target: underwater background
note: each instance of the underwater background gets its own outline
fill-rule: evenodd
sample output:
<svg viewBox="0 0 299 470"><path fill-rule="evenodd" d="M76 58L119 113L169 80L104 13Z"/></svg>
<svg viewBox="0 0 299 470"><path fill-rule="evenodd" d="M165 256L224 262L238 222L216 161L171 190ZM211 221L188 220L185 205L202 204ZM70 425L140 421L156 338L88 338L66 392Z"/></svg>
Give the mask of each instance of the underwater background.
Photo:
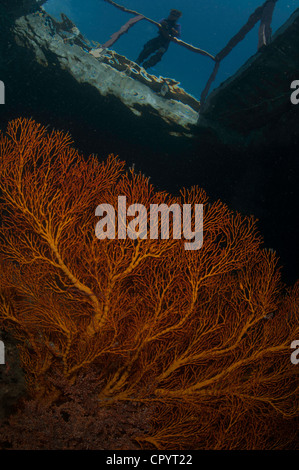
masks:
<svg viewBox="0 0 299 470"><path fill-rule="evenodd" d="M167 16L171 8L179 9L183 14L179 21L182 29L181 39L214 55L220 51L232 37L246 22L255 9L263 3L261 0L240 1L236 0L210 0L206 1L190 0L126 0L118 3L157 21ZM47 12L59 19L61 12L65 13L77 26L87 39L104 43L132 16L117 9L102 0L50 0L43 6ZM170 44L168 51L157 65L148 71L157 76L171 77L180 82L184 89L198 98L208 79L213 68L213 62L208 58L192 52L175 44ZM257 34L259 23L253 29L222 63L216 80L213 85L213 89L233 74L252 55L257 52ZM146 21L142 21L137 24L126 34L122 36L112 48L120 54L124 55L131 60L135 61L145 42L157 35L157 28ZM298 6L298 2L294 0L279 0L276 5L273 17L272 28L273 33L288 19Z"/></svg>

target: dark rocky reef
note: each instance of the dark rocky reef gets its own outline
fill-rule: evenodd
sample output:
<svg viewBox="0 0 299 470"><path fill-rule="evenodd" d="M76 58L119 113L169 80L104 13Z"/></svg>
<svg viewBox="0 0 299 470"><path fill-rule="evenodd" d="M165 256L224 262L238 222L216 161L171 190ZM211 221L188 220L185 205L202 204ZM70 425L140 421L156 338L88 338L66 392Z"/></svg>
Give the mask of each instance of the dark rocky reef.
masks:
<svg viewBox="0 0 299 470"><path fill-rule="evenodd" d="M19 116L30 117L45 124L68 131L73 135L76 146L86 153L98 153L100 159L113 152L152 178L152 182L160 188L176 193L181 187L196 184L203 187L212 199L220 198L232 208L246 214L253 214L260 220L259 227L265 238L266 246L277 250L284 267L284 279L291 283L297 276L298 254L296 249L298 234L295 230L298 189L297 183L299 134L298 117L299 107L290 103L290 83L298 78L299 24L299 9L276 34L271 44L256 54L233 76L212 93L202 110L198 100L183 90L175 80L151 75L126 58L110 50L100 52L98 59L90 53L93 46L77 31L73 35L71 22L65 17L59 23L44 12L36 0L0 0L1 13L0 52L0 79L4 81L6 89L6 105L0 107L0 127L4 129L8 120Z"/></svg>
<svg viewBox="0 0 299 470"><path fill-rule="evenodd" d="M3 16L6 22L9 17L13 22L17 18L34 12L48 0L0 0L0 11L2 16Z"/></svg>

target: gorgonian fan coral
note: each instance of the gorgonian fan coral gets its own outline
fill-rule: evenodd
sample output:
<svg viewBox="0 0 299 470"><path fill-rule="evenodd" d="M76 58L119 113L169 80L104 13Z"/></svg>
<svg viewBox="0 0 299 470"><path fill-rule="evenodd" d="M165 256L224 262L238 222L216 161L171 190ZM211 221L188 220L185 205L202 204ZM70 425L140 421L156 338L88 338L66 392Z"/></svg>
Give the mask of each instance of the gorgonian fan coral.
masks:
<svg viewBox="0 0 299 470"><path fill-rule="evenodd" d="M298 336L298 284L283 297L276 254L264 249L253 219L233 212L220 201L210 202L202 188L183 189L179 197L156 191L147 178L131 170L125 172L124 163L111 155L102 163L94 156L85 159L73 148L70 136L58 131L49 132L32 120L18 119L9 123L6 135L1 134L0 147L1 224L1 290L0 323L2 328L11 332L19 343L22 366L26 375L28 390L33 399L55 403L61 393L52 378L55 373L61 374L71 384L76 384L79 374L91 366L97 370L99 384L98 401L100 409L128 402L155 408L150 431L135 437L140 446L164 449L241 449L294 447L294 421L298 416L298 369L290 362L290 345ZM102 202L116 207L119 194L126 196L128 205L138 202L148 208L152 204L204 204L204 240L201 250L186 251L182 240L147 239L99 240L95 235L95 208Z"/></svg>

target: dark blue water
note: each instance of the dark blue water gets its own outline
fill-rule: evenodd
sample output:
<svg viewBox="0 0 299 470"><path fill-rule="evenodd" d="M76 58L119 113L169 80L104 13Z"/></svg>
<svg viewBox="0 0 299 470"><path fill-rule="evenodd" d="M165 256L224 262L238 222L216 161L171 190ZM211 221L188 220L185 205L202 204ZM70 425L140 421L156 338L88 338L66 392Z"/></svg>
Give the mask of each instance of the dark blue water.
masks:
<svg viewBox="0 0 299 470"><path fill-rule="evenodd" d="M117 3L139 12L157 21L166 16L171 8L177 8L183 12L180 22L182 29L182 40L216 55L246 22L248 18L258 6L263 4L265 0L134 0L118 0ZM72 19L87 38L102 43L106 42L111 34L115 32L133 16L120 11L103 0L49 0L44 6L49 13L57 17L63 12ZM162 61L148 71L153 74L173 78L179 81L188 92L199 97L213 68L213 60L192 52L172 42ZM256 53L258 37L258 24L221 64L215 86L228 78L251 56ZM146 21L140 21L111 48L132 60L136 59L144 43L157 35L157 28ZM278 0L274 13L272 28L274 33L289 17L299 6L298 0Z"/></svg>

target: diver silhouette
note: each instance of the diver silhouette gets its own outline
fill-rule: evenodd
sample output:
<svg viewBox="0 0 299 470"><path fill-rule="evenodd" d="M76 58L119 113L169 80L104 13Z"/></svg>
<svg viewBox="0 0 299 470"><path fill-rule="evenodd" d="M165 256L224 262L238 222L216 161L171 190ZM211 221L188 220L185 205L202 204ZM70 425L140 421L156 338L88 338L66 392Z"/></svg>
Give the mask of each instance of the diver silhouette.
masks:
<svg viewBox="0 0 299 470"><path fill-rule="evenodd" d="M161 20L159 22L161 26L158 36L152 39L145 44L139 56L136 61L137 64L143 66L143 68L147 69L157 64L162 58L164 54L167 50L171 41L170 37L180 37L181 33L181 26L176 21L181 17L182 13L178 10L172 9L168 17ZM143 61L152 54L154 54L145 62Z"/></svg>

